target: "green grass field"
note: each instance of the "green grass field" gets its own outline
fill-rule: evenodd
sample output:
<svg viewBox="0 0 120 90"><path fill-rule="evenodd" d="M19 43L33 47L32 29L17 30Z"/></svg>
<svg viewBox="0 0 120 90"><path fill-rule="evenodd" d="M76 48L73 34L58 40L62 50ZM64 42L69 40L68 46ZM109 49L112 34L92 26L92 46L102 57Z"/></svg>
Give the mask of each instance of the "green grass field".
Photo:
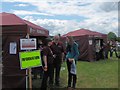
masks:
<svg viewBox="0 0 120 90"><path fill-rule="evenodd" d="M114 57L110 60L111 59L96 61L97 62L92 62L78 61L77 64L77 88L118 88L118 59ZM66 87L67 85L67 70L66 63L65 61L62 65L62 69L64 66L65 70L61 70L61 87ZM39 79L35 81L33 81L33 85L34 83L36 87L40 87L40 79Z"/></svg>
<svg viewBox="0 0 120 90"><path fill-rule="evenodd" d="M116 59L112 60L103 60L95 62L88 62L78 61L77 66L77 88L118 88L118 60ZM61 72L61 82L62 86L67 86L67 71L66 69L62 71ZM64 62L63 66L66 68L66 64Z"/></svg>

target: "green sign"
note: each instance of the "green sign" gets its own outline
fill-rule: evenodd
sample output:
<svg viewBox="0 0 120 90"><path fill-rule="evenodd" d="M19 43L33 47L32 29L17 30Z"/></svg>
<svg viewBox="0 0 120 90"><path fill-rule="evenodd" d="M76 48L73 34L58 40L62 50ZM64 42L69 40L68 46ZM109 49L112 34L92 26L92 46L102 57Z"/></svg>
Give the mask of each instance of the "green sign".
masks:
<svg viewBox="0 0 120 90"><path fill-rule="evenodd" d="M37 51L32 51L20 52L19 55L20 59L20 63L21 69L32 68L33 67L37 67L42 65L41 60L41 55L40 50L35 50Z"/></svg>

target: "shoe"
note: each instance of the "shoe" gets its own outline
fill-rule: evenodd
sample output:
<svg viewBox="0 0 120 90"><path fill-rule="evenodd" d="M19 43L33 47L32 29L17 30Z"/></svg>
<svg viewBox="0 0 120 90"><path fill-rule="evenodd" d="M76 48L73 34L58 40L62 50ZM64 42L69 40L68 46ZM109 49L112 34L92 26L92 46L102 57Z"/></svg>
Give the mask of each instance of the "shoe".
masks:
<svg viewBox="0 0 120 90"><path fill-rule="evenodd" d="M70 84L69 82L67 87L71 87L71 82Z"/></svg>
<svg viewBox="0 0 120 90"><path fill-rule="evenodd" d="M68 89L69 89L73 88L70 86L65 87Z"/></svg>
<svg viewBox="0 0 120 90"><path fill-rule="evenodd" d="M76 85L75 82L72 86L72 89L75 90L76 89Z"/></svg>
<svg viewBox="0 0 120 90"><path fill-rule="evenodd" d="M72 88L72 90L76 90L76 88Z"/></svg>
<svg viewBox="0 0 120 90"><path fill-rule="evenodd" d="M74 87L73 85L72 90L76 90L75 85Z"/></svg>
<svg viewBox="0 0 120 90"><path fill-rule="evenodd" d="M66 90L72 90L72 88L69 84L66 88L65 86Z"/></svg>

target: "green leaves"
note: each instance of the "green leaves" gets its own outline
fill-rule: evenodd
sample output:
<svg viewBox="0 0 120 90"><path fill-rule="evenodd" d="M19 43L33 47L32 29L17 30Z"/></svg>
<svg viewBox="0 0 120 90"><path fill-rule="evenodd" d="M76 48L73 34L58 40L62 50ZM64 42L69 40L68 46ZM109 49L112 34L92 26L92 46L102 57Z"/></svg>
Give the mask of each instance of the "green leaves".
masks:
<svg viewBox="0 0 120 90"><path fill-rule="evenodd" d="M111 32L109 32L108 35L108 39L111 40L115 40L116 42L117 38L117 37L115 33Z"/></svg>

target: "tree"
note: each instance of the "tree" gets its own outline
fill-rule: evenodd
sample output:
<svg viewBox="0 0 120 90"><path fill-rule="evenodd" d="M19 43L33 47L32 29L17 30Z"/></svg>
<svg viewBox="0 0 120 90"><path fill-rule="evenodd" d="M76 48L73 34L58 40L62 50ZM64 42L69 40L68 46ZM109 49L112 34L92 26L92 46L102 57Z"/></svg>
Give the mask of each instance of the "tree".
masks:
<svg viewBox="0 0 120 90"><path fill-rule="evenodd" d="M120 42L120 37L117 37L117 41Z"/></svg>
<svg viewBox="0 0 120 90"><path fill-rule="evenodd" d="M117 40L117 37L115 33L111 32L109 32L108 35L108 39L111 40Z"/></svg>

